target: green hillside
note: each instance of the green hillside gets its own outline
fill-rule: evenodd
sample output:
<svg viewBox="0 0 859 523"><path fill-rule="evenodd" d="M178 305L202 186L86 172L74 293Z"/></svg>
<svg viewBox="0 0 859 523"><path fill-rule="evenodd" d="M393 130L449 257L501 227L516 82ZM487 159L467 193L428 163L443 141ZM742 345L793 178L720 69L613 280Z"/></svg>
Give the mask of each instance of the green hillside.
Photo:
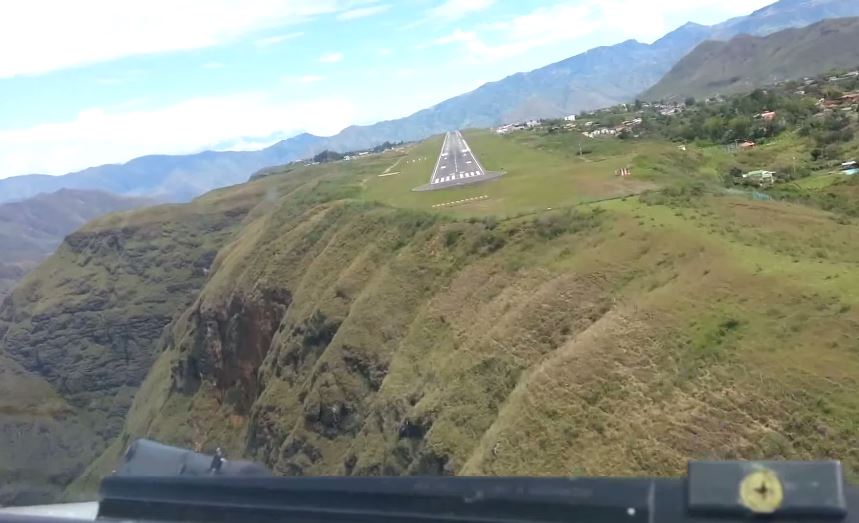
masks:
<svg viewBox="0 0 859 523"><path fill-rule="evenodd" d="M100 218L69 237L52 257L27 276L0 308L0 379L30 400L0 400L0 466L14 471L15 482L4 486L4 502L53 500L68 483L66 499L89 498L131 439L142 435L200 450L223 447L229 456L257 459L281 474L678 474L690 458L838 458L855 472L859 461L853 442L859 434L856 344L859 327L858 179L832 173L835 159L814 152L827 135L814 116L774 133L755 150L737 151L701 139L682 148L662 137L675 127L702 131L710 106L642 124L639 138L590 139L554 124L501 136L484 130L464 133L485 168L506 173L495 181L430 192L411 191L428 181L442 138L356 160L278 167L248 183L210 193L188 204L156 207ZM730 172L797 164L798 174L766 189L737 184ZM859 141L839 127L835 155L859 151ZM750 97L727 101L725 109L755 111ZM593 121L632 118L605 112ZM845 129L856 125L854 116L843 116ZM614 176L626 166L633 176Z"/></svg>
<svg viewBox="0 0 859 523"><path fill-rule="evenodd" d="M194 203L181 206L159 206L103 218L68 236L54 254L20 282L0 307L0 465L6 480L0 490L0 503L40 503L53 498L122 428L127 408L156 355L156 342L172 316L192 302L218 249L237 228L250 207L242 189L226 197L213 193Z"/></svg>
<svg viewBox="0 0 859 523"><path fill-rule="evenodd" d="M0 204L0 302L16 282L20 280L27 271L35 267L58 247L64 237L95 217L110 213L153 204L152 200L119 196L101 191L64 189L53 193L41 194L21 201Z"/></svg>
<svg viewBox="0 0 859 523"><path fill-rule="evenodd" d="M360 161L295 167L194 202L200 211L217 198L243 198L249 209L217 253L200 290L168 326L153 353L159 355L138 392L118 438L71 488L69 498L87 494L132 438L144 435L197 449L226 448L229 455L258 459L282 474L677 474L688 458L841 458L853 469L859 462L851 443L857 435L855 338L859 329L856 224L848 215L785 202L763 202L723 193L717 171L734 160L721 150L691 148L684 156L671 143L603 141L579 159L575 137L521 133L503 138L482 132L465 135L488 168L505 168L509 174L494 183L428 193L407 191L427 178L440 139ZM162 218L176 228L195 221L195 213L181 212ZM441 209L432 206L480 193L485 199ZM612 170L625 163L636 166L630 179L615 178ZM621 196L647 188L658 189L638 198ZM119 227L104 220L99 228Z"/></svg>
<svg viewBox="0 0 859 523"><path fill-rule="evenodd" d="M641 99L652 100L683 99L690 96L699 97L733 94L772 84L780 81L811 76L833 69L842 68L855 68L859 63L856 51L859 46L859 17L825 20L804 28L784 30L764 37L741 35L726 42L718 41L705 41L682 59L656 84L641 95Z"/></svg>

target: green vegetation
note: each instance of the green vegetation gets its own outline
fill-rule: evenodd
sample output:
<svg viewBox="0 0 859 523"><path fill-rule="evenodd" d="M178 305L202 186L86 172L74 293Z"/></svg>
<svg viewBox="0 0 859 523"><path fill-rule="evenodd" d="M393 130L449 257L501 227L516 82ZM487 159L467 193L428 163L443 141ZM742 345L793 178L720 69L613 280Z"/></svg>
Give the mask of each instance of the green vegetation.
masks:
<svg viewBox="0 0 859 523"><path fill-rule="evenodd" d="M25 274L53 252L65 236L78 228L91 219L106 214L151 204L148 199L123 197L99 191L65 189L53 193L43 194L16 202L0 204L0 280L0 302Z"/></svg>
<svg viewBox="0 0 859 523"><path fill-rule="evenodd" d="M172 316L189 305L204 281L213 258L250 209L246 186L228 192L216 191L190 204L153 207L133 212L109 215L68 236L55 253L21 281L0 307L0 468L9 473L0 492L0 503L37 503L52 499L119 433L138 385L146 375L156 355L156 343ZM255 205L262 195L252 192Z"/></svg>
<svg viewBox="0 0 859 523"><path fill-rule="evenodd" d="M425 193L409 191L429 174L440 139L365 160L302 168L254 182L286 194L284 202L254 213L234 242L220 252L198 300L174 322L163 352L136 400L121 436L71 490L86 493L132 437L147 435L198 449L218 445L265 463L283 474L485 473L490 474L677 474L688 458L841 458L853 469L859 462L849 442L857 436L854 343L859 280L851 269L859 254L849 239L858 232L852 220L808 206L723 195L718 171L739 158L719 148L682 150L659 141L594 141L580 158L575 134L533 132L500 137L481 132L468 133L470 144L490 168L509 170L505 178L478 186ZM605 166L621 159L658 192L582 205L612 195L593 179L619 182ZM472 190L503 199L432 211L433 203L458 198ZM585 180L560 197L527 179ZM524 170L534 160L546 174ZM563 208L545 212L546 198ZM378 177L395 163L394 176Z"/></svg>
<svg viewBox="0 0 859 523"><path fill-rule="evenodd" d="M502 136L482 130L465 134L484 167L507 173L498 180L451 189L416 193L433 169L441 138L352 160L271 169L250 183L216 191L187 205L159 207L105 218L69 238L59 252L27 277L0 312L0 361L50 406L57 433L43 460L80 441L97 442L78 461L60 464L54 485L82 473L67 491L67 498L87 497L132 438L144 436L205 451L219 445L231 455L260 460L281 474L678 474L690 458L837 458L859 471L859 457L852 443L859 434L858 360L859 288L855 183L810 154L816 138L790 128L751 151L733 151L705 140L679 147L654 129L623 138L590 139L555 124ZM809 176L753 191L725 186L725 174L793 163L798 150L804 153L794 164ZM160 320L125 333L141 340L117 354L107 333L155 313ZM149 370L123 386L102 380L128 371L118 354ZM1 448L33 456L29 442L0 429ZM28 347L43 347L49 339L62 339L64 351L40 360ZM682 126L710 104L699 102L665 126ZM69 409L88 424L80 430L56 413ZM69 370L65 379L37 362L50 361ZM444 207L433 206L478 196L486 198ZM88 428L105 426L111 427L94 439ZM614 176L621 167L631 167L632 177ZM845 151L856 149L856 137L841 144Z"/></svg>

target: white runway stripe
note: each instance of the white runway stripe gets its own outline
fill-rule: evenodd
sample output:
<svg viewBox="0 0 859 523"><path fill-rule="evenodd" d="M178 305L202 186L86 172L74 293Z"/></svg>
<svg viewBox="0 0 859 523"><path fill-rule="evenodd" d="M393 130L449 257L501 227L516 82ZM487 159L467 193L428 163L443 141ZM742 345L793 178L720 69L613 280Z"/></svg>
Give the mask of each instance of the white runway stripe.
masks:
<svg viewBox="0 0 859 523"><path fill-rule="evenodd" d="M463 199L444 203L440 204L432 205L432 208L436 208L452 206L475 201L488 199L490 197L487 195L482 195L482 196Z"/></svg>

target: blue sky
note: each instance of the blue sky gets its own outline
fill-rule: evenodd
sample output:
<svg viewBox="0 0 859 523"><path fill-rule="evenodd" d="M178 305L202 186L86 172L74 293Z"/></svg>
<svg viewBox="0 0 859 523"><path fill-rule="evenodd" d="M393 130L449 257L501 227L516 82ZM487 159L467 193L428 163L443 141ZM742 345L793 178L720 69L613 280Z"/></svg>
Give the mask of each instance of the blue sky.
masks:
<svg viewBox="0 0 859 523"><path fill-rule="evenodd" d="M29 173L61 174L94 165L124 161L148 153L181 154L207 149L256 149L303 131L330 135L351 124L362 124L403 116L512 73L533 69L600 45L614 44L632 37L647 43L689 20L710 24L760 8L773 0L241 0L75 0L30 0L7 6L0 23L0 178Z"/></svg>

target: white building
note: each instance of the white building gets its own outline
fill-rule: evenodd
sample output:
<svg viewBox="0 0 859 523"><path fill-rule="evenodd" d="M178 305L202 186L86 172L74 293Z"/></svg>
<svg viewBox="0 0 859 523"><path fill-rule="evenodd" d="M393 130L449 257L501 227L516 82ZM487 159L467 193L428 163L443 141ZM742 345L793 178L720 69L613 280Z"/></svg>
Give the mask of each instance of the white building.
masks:
<svg viewBox="0 0 859 523"><path fill-rule="evenodd" d="M566 116L563 119L566 121L571 122L575 122L576 120L576 115L574 114Z"/></svg>

